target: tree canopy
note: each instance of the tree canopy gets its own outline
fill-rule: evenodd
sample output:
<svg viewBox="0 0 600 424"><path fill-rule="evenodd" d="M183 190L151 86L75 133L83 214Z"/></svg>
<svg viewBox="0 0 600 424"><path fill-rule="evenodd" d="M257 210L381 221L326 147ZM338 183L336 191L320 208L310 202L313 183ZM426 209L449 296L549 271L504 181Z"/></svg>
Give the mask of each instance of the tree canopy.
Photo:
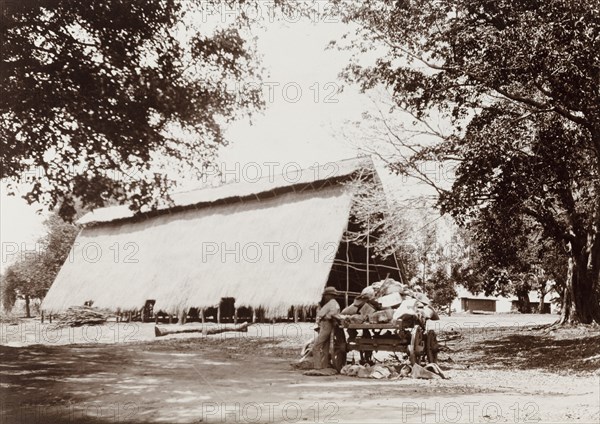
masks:
<svg viewBox="0 0 600 424"><path fill-rule="evenodd" d="M79 231L77 226L63 221L57 214L53 214L44 222L47 233L38 240L35 250L28 252L22 252L19 258L6 269L2 277L2 292L5 308L13 305L18 295L24 296L28 302L30 298L43 298L50 287L63 264L67 259L72 246Z"/></svg>
<svg viewBox="0 0 600 424"><path fill-rule="evenodd" d="M401 134L391 138L400 154L389 163L392 170L414 174L421 162L457 160L456 177L450 189L439 188L439 206L463 224L472 226L478 231L477 244L496 250L519 242L519 237L534 233L565 248L568 268L562 320L573 322L600 321L598 294L600 262L600 4L597 0L586 4L564 0L490 1L484 0L406 0L337 2L345 21L358 24L358 42L349 47L359 53L372 50L379 54L374 66L349 65L344 74L347 79L368 90L382 84L389 88L394 102L392 113L405 112L432 142L417 145ZM449 130L441 131L434 121L447 121Z"/></svg>
<svg viewBox="0 0 600 424"><path fill-rule="evenodd" d="M225 143L221 125L237 116L254 111L263 105L259 90L247 89L242 95L231 88L231 84L248 79L259 80L253 47L243 35L243 15L240 26L213 27L197 18L202 1L150 0L142 2L110 1L41 0L33 2L7 2L0 21L0 99L1 178L11 181L11 191L25 177L31 188L26 195L27 200L53 207L59 204L62 217L73 217L75 199L80 199L83 207L100 207L110 199L128 203L136 210L152 204L156 193L164 194L172 182L154 171L167 161L183 172L199 175L210 164L216 149Z"/></svg>

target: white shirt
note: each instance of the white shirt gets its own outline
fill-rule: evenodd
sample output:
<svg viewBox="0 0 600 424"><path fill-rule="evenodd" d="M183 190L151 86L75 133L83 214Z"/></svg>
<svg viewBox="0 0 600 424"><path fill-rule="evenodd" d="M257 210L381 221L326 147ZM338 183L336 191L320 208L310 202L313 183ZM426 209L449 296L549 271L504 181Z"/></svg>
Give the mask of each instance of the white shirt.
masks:
<svg viewBox="0 0 600 424"><path fill-rule="evenodd" d="M324 319L327 320L331 319L335 315L340 313L340 307L338 303L335 299L331 299L324 305L320 309L317 313L316 321L317 323Z"/></svg>

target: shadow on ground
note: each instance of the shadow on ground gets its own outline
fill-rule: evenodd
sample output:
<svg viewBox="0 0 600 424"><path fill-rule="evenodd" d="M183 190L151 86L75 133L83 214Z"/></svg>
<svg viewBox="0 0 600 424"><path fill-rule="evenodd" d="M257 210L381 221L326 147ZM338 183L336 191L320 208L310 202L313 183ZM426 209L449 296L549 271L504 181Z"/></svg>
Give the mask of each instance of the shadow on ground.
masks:
<svg viewBox="0 0 600 424"><path fill-rule="evenodd" d="M507 334L503 332L491 333L486 337L473 338L469 344L468 337L452 349L456 352L459 348L467 351L465 355L460 356L462 362L469 362L471 367L480 366L495 368L536 369L553 373L585 375L596 372L600 369L600 329L558 329L551 332L529 328L518 332Z"/></svg>
<svg viewBox="0 0 600 424"><path fill-rule="evenodd" d="M208 406L237 404L242 405L276 402L282 407L291 402L304 402L306 414L311 413L310 404L334 399L350 418L355 411L357 402L363 402L362 409L372 399L388 399L391 413L397 414L398 399L442 399L482 392L482 388L468 383L410 381L394 382L363 380L340 376L324 379L307 377L290 367L290 361L298 359L299 347L281 347L278 339L241 337L234 339L202 338L105 345L66 345L58 346L38 345L19 348L0 346L0 423L91 423L204 422ZM510 384L521 385L521 377L514 370L536 369L553 373L590 375L600 367L600 358L593 359L600 351L600 331L596 329L559 330L549 333L522 326L522 328L496 328L456 333L443 356L451 356L453 360L443 363L455 369L459 380L460 368L482 369L487 376L494 368ZM381 411L379 404L373 402L364 417ZM450 340L450 334L440 334L440 339ZM539 373L538 378L543 382L547 375ZM496 387L486 388L496 396Z"/></svg>
<svg viewBox="0 0 600 424"><path fill-rule="evenodd" d="M0 346L0 423L137 423L153 421L156 417L156 408L162 406L164 414L171 414L173 422L193 422L202 412L203 402L215 395L224 398L243 370L248 367L247 359L260 353L279 363L280 358L291 357L296 351L278 348L268 349L269 340L205 339L167 340L150 343L132 343L124 345L73 345L51 346L37 345L21 348ZM277 372L264 377L264 384L274 384L280 376Z"/></svg>

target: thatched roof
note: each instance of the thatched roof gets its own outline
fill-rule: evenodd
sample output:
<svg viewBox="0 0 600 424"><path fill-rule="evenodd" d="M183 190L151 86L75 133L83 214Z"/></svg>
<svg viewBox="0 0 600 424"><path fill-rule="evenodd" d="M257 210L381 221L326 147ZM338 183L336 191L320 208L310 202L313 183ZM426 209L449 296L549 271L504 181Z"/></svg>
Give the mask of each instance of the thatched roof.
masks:
<svg viewBox="0 0 600 424"><path fill-rule="evenodd" d="M374 172L371 160L340 161L335 173L321 173L321 179L315 179L316 172L304 173L301 179L268 179L255 184L233 184L219 188L187 193L177 199L175 207L145 219L131 216L122 209L109 207L81 220L88 223L78 237L72 251L43 302L42 309L52 313L92 300L94 306L116 310L133 310L141 308L147 300L156 300L155 309L173 313L193 307L216 306L223 297L234 297L237 306L262 307L272 316L285 314L290 307L314 305L319 300L329 275L332 258L347 226L352 196L341 182L357 172Z"/></svg>
<svg viewBox="0 0 600 424"><path fill-rule="evenodd" d="M149 217L193 207L198 207L210 205L266 198L290 191L301 191L309 188L313 189L346 180L358 171L363 170L374 173L374 166L371 158L359 158L327 163L321 166L302 169L298 169L296 165L287 167L287 173L282 172L260 178L256 181L249 181L226 184L218 187L202 189L172 194L171 196L173 204L165 205L157 210L147 212L138 217ZM125 205L98 209L88 213L78 220L78 224L86 225L111 222L123 219L136 219L134 212Z"/></svg>

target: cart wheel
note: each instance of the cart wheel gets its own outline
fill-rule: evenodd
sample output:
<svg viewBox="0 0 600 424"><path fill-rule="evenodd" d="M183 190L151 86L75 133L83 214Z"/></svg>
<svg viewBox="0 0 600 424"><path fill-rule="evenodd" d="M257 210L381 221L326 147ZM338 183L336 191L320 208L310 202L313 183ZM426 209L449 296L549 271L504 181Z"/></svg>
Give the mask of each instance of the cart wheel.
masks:
<svg viewBox="0 0 600 424"><path fill-rule="evenodd" d="M434 330L428 330L426 334L426 340L425 347L428 363L437 363L439 347L436 334Z"/></svg>
<svg viewBox="0 0 600 424"><path fill-rule="evenodd" d="M421 328L419 325L415 325L411 332L411 339L408 348L410 364L413 365L420 362L420 359L423 353L424 348L423 341L423 333Z"/></svg>
<svg viewBox="0 0 600 424"><path fill-rule="evenodd" d="M335 326L333 333L333 349L332 360L333 366L339 373L346 362L347 354L347 350L346 339L344 331L342 328Z"/></svg>

